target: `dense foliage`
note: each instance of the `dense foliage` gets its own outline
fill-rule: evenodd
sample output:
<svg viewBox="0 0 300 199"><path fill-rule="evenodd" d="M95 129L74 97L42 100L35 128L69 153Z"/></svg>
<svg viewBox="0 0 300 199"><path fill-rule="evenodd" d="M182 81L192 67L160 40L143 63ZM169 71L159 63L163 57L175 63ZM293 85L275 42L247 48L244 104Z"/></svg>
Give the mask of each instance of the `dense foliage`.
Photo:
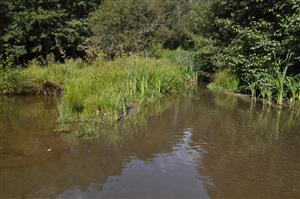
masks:
<svg viewBox="0 0 300 199"><path fill-rule="evenodd" d="M300 28L299 24L300 16L299 10L300 6L299 1L291 0L284 1L280 0L265 1L255 0L245 0L241 1L227 0L213 2L212 7L213 19L210 27L211 36L219 50L217 55L214 55L213 61L213 65L219 68L228 68L233 72L238 74L243 82L249 82L256 78L259 73L268 71L276 67L276 63L280 60L284 61L288 55L291 55L288 61L292 68L290 71L292 73L297 71L296 66L299 65L300 51L300 39L299 34ZM282 65L282 70L285 65Z"/></svg>
<svg viewBox="0 0 300 199"><path fill-rule="evenodd" d="M85 18L89 15L89 13L97 7L101 0L84 1L78 0L46 0L18 0L14 1L8 0L1 0L0 5L0 54L2 65L7 65L12 63L17 64L22 64L33 58L37 58L43 60L50 54L54 55L56 59L61 61L66 57L73 57L80 56L81 52L80 45L90 34Z"/></svg>
<svg viewBox="0 0 300 199"><path fill-rule="evenodd" d="M111 1L105 0L100 9L93 13L90 19L90 25L94 35L92 41L95 46L111 56L113 56L119 53L132 53L150 49L156 44L160 44L166 47L174 49L180 46L188 47L192 44L188 37L184 32L180 25L181 18L185 15L190 8L192 4L185 0L170 1L164 0L144 1L146 0L119 0Z"/></svg>

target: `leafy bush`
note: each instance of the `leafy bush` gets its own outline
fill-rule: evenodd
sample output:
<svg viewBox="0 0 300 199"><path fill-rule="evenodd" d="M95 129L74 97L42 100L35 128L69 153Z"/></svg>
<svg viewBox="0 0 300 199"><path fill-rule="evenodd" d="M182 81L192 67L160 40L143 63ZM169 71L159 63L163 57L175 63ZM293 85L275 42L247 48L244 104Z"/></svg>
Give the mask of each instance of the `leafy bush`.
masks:
<svg viewBox="0 0 300 199"><path fill-rule="evenodd" d="M34 58L45 60L48 54L53 53L56 59L60 61L67 57L78 57L83 56L79 45L91 34L87 26L86 18L90 12L94 10L100 4L101 0L88 0L90 1L72 0L67 1L59 0L49 0L45 1L27 0L14 1L8 0L1 0L0 5L0 12L1 16L0 23L0 57L6 62L7 59L13 58L14 64L23 64Z"/></svg>

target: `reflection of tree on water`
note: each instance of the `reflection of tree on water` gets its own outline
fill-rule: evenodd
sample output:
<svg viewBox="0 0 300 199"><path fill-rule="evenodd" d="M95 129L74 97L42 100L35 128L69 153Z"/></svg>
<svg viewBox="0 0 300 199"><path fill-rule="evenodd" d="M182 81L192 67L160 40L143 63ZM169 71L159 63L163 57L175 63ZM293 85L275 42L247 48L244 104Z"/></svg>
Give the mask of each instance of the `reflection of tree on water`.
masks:
<svg viewBox="0 0 300 199"><path fill-rule="evenodd" d="M198 159L201 158L201 152L194 149L190 146L192 139L192 133L188 128L183 134L178 143L173 146L171 150L154 154L154 156L150 158L146 156L132 157L130 161L123 168L122 173L118 176L109 176L100 192L94 189L95 185L94 184L88 192L83 192L77 188L71 190L67 190L60 194L60 197L64 198L66 197L71 198L79 196L83 198L91 197L118 198L131 198L129 197L138 198L197 198L201 196L201 198L209 198L205 186L209 184L210 180L205 177L197 178L197 169Z"/></svg>

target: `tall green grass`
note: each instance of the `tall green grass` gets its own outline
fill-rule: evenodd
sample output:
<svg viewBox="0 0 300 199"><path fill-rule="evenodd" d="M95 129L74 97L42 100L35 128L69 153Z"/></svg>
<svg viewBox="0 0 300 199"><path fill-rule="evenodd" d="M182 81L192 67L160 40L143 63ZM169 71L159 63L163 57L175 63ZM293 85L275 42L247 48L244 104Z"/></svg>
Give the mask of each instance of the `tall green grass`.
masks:
<svg viewBox="0 0 300 199"><path fill-rule="evenodd" d="M130 106L137 106L147 101L151 101L167 94L175 93L184 87L186 82L184 71L177 65L167 60L163 59L159 60L141 57L122 57L112 61L98 61L93 65L80 70L84 75L75 76L69 79L65 86L60 105L60 117L62 121L115 121L119 120L127 115Z"/></svg>
<svg viewBox="0 0 300 199"><path fill-rule="evenodd" d="M189 65L184 66L168 57L162 57L158 59L142 56L132 56L128 57L119 57L112 61L106 60L100 58L93 63L89 65L79 60L69 60L63 64L59 64L51 63L46 67L37 66L37 63L30 63L26 69L0 71L0 94L31 94L60 95L59 111L60 115L59 118L60 122L88 121L99 122L114 122L126 118L131 107L140 106L149 101L153 101L163 96L170 95L177 92L190 85L193 80L192 76L193 74L188 71Z"/></svg>
<svg viewBox="0 0 300 199"><path fill-rule="evenodd" d="M78 70L87 65L83 61L79 60L69 60L62 64L49 64L46 68L45 66L41 66L34 62L28 64L27 68L23 69L0 69L0 94L5 95L17 95L26 94L30 95L43 94L49 95L56 94L57 88L62 89L65 84L70 78L80 74L82 72ZM49 91L50 92L43 92L53 88L53 93Z"/></svg>
<svg viewBox="0 0 300 199"><path fill-rule="evenodd" d="M168 50L164 49L160 46L157 46L157 47L152 50L154 51L150 54L158 59L163 58L170 60L171 62L176 64L180 66L184 71L187 75L188 79L189 77L188 83L192 84L192 86L196 86L198 82L198 78L200 73L199 68L195 62L195 53L191 51L184 50L180 48L179 48L175 50Z"/></svg>

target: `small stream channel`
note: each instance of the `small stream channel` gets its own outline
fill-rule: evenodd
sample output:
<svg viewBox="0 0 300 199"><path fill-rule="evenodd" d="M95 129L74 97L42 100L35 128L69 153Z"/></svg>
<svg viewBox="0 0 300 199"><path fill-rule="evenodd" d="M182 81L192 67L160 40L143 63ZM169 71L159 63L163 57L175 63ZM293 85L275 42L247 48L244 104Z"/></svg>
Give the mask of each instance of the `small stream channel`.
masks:
<svg viewBox="0 0 300 199"><path fill-rule="evenodd" d="M274 198L300 198L300 113L295 110L291 111L277 111L264 105L247 102L234 96L223 95L212 93L203 88L199 90L178 98L173 104L157 115L150 116L142 126L127 129L128 134L124 133L116 139L110 139L109 135L104 136L97 139L84 139L68 134L59 134L55 131L57 124L57 101L52 98L30 97L0 97L0 198L137 198Z"/></svg>

